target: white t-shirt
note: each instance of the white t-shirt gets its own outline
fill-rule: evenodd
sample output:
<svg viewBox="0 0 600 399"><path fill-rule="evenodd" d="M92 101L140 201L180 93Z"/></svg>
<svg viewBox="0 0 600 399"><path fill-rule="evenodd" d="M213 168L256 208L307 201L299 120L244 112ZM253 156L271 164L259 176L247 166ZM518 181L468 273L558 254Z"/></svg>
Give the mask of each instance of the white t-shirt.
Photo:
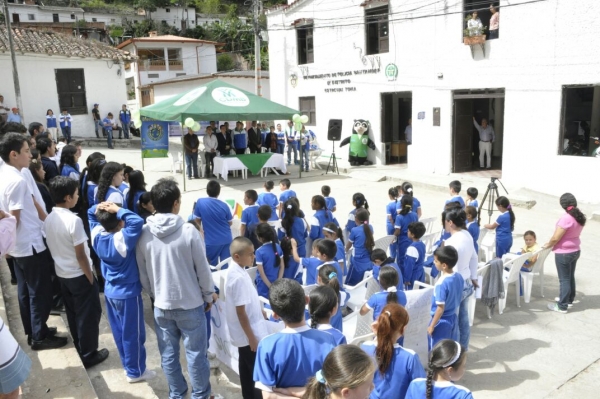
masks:
<svg viewBox="0 0 600 399"><path fill-rule="evenodd" d="M258 294L248 273L232 260L228 269L227 280L225 288L225 295L227 299L225 302L226 307L225 312L230 336L232 344L237 347L242 347L250 345L248 339L240 324L235 307L245 305L245 310L252 330L258 341L268 335L266 322L263 316Z"/></svg>
<svg viewBox="0 0 600 399"><path fill-rule="evenodd" d="M474 248L473 239L468 230L464 229L458 231L451 235L452 236L445 241L445 246L452 246L458 251L458 261L453 270L461 275L465 281L468 279L477 279L478 258Z"/></svg>
<svg viewBox="0 0 600 399"><path fill-rule="evenodd" d="M26 168L21 169L21 173L26 182L29 188L31 194L32 194L36 201L41 207L44 213L47 214L44 200L38 187L29 169Z"/></svg>
<svg viewBox="0 0 600 399"><path fill-rule="evenodd" d="M43 241L42 232L42 221L39 219L38 214L33 202L33 198L29 187L21 172L12 166L5 164L0 167L0 202L0 207L6 211L11 211L20 210L20 216L17 231L16 245L8 254L14 257L19 257L32 256L34 247L36 252L43 252L46 248Z"/></svg>
<svg viewBox="0 0 600 399"><path fill-rule="evenodd" d="M75 246L84 243L84 248L88 263L88 266L92 264L87 243L88 238L85 232L82 220L70 210L58 207L54 207L52 211L46 219L43 226L43 230L46 237L46 241L55 263L55 267L57 276L63 278L73 278L78 277L84 274L80 267L76 257Z"/></svg>

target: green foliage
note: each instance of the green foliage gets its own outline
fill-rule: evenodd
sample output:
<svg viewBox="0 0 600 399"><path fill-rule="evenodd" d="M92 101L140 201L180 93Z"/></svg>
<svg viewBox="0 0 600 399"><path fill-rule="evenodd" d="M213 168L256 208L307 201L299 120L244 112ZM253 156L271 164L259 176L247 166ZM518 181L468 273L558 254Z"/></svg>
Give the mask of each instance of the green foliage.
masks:
<svg viewBox="0 0 600 399"><path fill-rule="evenodd" d="M110 28L109 35L114 38L121 37L122 37L124 32L124 28L120 26L111 26Z"/></svg>
<svg viewBox="0 0 600 399"><path fill-rule="evenodd" d="M235 69L235 63L232 57L228 54L220 54L217 58L217 70L220 71L229 71Z"/></svg>

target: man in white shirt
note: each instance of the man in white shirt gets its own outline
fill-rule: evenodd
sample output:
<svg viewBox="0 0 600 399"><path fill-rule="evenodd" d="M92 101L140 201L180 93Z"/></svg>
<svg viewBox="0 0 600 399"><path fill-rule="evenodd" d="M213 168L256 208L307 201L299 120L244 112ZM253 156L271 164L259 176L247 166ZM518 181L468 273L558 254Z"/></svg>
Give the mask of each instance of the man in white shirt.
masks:
<svg viewBox="0 0 600 399"><path fill-rule="evenodd" d="M203 141L205 148L205 176L210 179L213 175L214 165L214 159L217 154L218 142L217 137L213 134L213 130L209 125L206 129L206 135L204 136Z"/></svg>
<svg viewBox="0 0 600 399"><path fill-rule="evenodd" d="M405 129L405 139L407 143L407 145L411 145L412 143L412 118L409 118L408 123L408 124Z"/></svg>
<svg viewBox="0 0 600 399"><path fill-rule="evenodd" d="M50 255L44 243L42 235L42 222L39 218L30 189L21 172L23 168L28 168L31 157L28 140L25 136L17 133L10 133L5 136L0 144L0 156L5 163L0 169L0 207L13 215L17 220L17 241L15 247L9 253L14 259L17 278L20 313L25 332L32 343L32 350L41 350L61 347L67 344L67 338L55 336L57 330L49 328L46 323L49 316L52 304L51 270Z"/></svg>

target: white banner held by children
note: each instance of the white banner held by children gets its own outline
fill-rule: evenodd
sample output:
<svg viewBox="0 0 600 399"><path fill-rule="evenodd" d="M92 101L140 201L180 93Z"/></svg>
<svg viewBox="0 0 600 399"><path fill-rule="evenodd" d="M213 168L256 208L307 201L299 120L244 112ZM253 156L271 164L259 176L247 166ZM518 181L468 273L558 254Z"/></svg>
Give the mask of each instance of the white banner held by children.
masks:
<svg viewBox="0 0 600 399"><path fill-rule="evenodd" d="M428 352L427 331L431 318L430 312L431 306L431 300L433 293L433 287L429 287L422 289L405 291L407 299L406 311L408 311L410 319L405 331L404 337L404 347L413 350L418 354L422 364L428 364Z"/></svg>

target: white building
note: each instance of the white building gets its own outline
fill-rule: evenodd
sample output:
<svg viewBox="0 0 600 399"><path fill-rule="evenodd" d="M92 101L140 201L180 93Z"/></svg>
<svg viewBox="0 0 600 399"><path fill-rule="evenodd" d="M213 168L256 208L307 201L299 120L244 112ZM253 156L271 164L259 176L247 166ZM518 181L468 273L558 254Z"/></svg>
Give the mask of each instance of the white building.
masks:
<svg viewBox="0 0 600 399"><path fill-rule="evenodd" d="M196 13L196 22L198 26L205 26L210 25L214 23L219 23L224 20L228 16L225 14L208 14ZM243 16L238 16L238 19L243 23L247 23L247 18Z"/></svg>
<svg viewBox="0 0 600 399"><path fill-rule="evenodd" d="M132 56L125 52L104 44L93 41L79 39L72 36L30 29L12 28L13 33L22 100L23 104L22 108L25 125L37 121L45 124L46 111L51 108L57 116L63 108L73 116L72 131L73 136L88 137L95 136L93 119L91 112L94 103L99 103L102 117L111 111L115 114L127 100L123 70L123 62L132 62ZM4 71L4 82L1 93L5 99L4 104L9 107L16 107L16 100L13 84L12 67L6 27L0 27L0 70Z"/></svg>
<svg viewBox="0 0 600 399"><path fill-rule="evenodd" d="M472 117L493 119L496 135L494 147L494 169L500 168L504 182L556 195L571 191L584 201L599 201L600 185L592 183L600 161L591 157L562 155L564 138L577 137L582 120L591 125L591 136L600 136L600 27L596 22L600 10L600 2L593 0L500 1L499 38L480 45L469 46L462 43L466 12L477 8L484 25L489 26L489 5L498 1L465 0L456 2L411 0L346 0L344 4L310 0L288 0L289 4L267 11L269 42L270 79L277 90L271 93L271 100L299 109L312 118L310 124L324 143L329 119L343 119L343 138L351 134L353 119L365 119L371 122L373 139L378 149L369 156L377 164L388 163L405 151L404 133L408 120L412 117L412 145L407 148L408 168L420 172L442 174L467 171L478 164L479 137L472 123ZM595 143L584 143L594 150Z"/></svg>
<svg viewBox="0 0 600 399"><path fill-rule="evenodd" d="M183 28L192 29L196 27L196 11L194 7L183 7L173 6L166 8L157 8L156 11L149 13L149 18L159 23L163 22L178 29L185 29ZM140 15L144 15L144 11L140 10Z"/></svg>
<svg viewBox="0 0 600 399"><path fill-rule="evenodd" d="M25 4L9 3L8 5L11 22L16 26L21 23L63 23L74 24L80 21L105 23L107 26L112 25L122 26L126 21L143 21L145 17L134 12L126 13L121 12L117 13L113 13L108 11L86 11L82 8L55 6L46 6L34 4Z"/></svg>
<svg viewBox="0 0 600 399"><path fill-rule="evenodd" d="M216 47L219 43L169 35L157 36L155 32L151 32L151 36L142 38L132 38L120 44L117 48L127 51L138 58L138 62L131 63L125 65L125 76L129 98L128 104L133 110L154 103L152 92L148 88L140 89L150 84L183 76L192 75L209 74L217 72L216 59Z"/></svg>

